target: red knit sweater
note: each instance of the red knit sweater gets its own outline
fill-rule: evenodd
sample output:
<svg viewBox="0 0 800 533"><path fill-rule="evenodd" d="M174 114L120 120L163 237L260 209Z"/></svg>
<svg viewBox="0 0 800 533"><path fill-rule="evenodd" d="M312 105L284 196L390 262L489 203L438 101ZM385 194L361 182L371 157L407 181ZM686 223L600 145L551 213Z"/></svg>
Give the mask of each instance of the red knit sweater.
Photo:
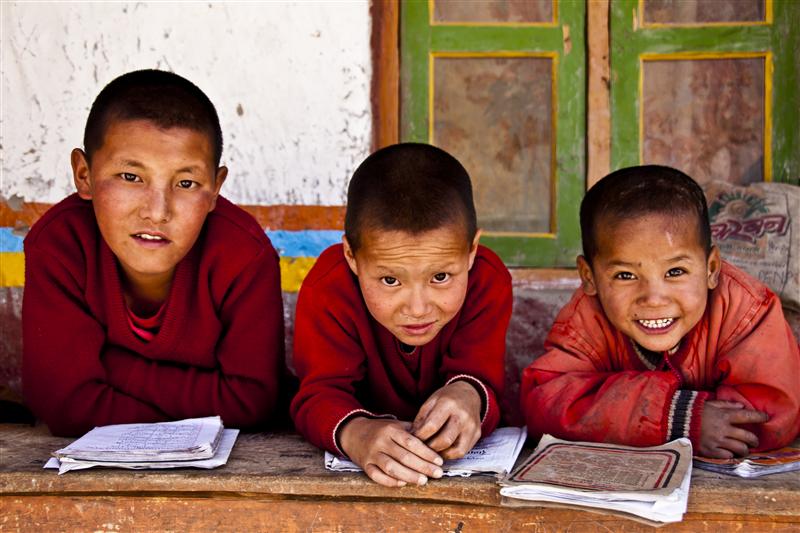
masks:
<svg viewBox="0 0 800 533"><path fill-rule="evenodd" d="M49 210L34 226L25 240L26 278L23 305L23 397L30 408L57 435L78 435L98 425L169 420L220 414L226 426L241 427L259 425L274 413L284 356L282 305L278 256L255 219L220 196L196 243L177 267L160 330L149 343L136 336L129 325L116 258L99 233L91 203L73 194Z"/></svg>
<svg viewBox="0 0 800 533"><path fill-rule="evenodd" d="M317 446L342 455L336 441L336 432L343 421L357 413L373 416L390 415L403 420L413 420L422 404L436 390L452 380L464 379L473 383L482 394L485 405L481 428L483 435L489 435L501 418L496 396L503 392L505 337L512 306L511 277L501 260L487 248L480 247L469 275L466 299L462 308L432 341L408 354L402 351L395 337L369 314L360 292L357 278L346 263L342 245L335 245L323 252L303 283L297 302L293 358L296 371L301 380L300 390L292 402L291 411L297 430Z"/></svg>

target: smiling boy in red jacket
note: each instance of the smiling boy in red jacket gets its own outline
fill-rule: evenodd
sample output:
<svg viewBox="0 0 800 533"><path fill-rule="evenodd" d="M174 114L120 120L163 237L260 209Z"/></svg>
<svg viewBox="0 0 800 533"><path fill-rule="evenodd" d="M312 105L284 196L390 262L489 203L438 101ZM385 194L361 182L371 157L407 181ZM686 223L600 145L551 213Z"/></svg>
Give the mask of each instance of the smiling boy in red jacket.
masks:
<svg viewBox="0 0 800 533"><path fill-rule="evenodd" d="M582 285L557 317L545 344L547 351L523 372L521 403L531 434L549 433L562 438L650 446L680 437L690 437L697 455L720 458L784 446L794 439L800 427L800 355L797 344L783 316L780 301L766 286L721 259L717 248L712 245L707 207L702 189L684 173L668 167L646 166L621 169L602 179L588 191L581 205L581 225L584 254L577 259Z"/></svg>
<svg viewBox="0 0 800 533"><path fill-rule="evenodd" d="M383 149L368 157L355 172L349 186L343 243L325 250L304 281L298 298L293 360L302 385L290 408L296 427L312 443L331 452L350 456L374 481L387 486L426 483L429 477L440 477L443 459L462 457L482 435L491 433L500 419L497 397L502 391L506 331L511 314L511 278L498 256L480 245L469 175L456 159L438 148L421 144L400 144Z"/></svg>
<svg viewBox="0 0 800 533"><path fill-rule="evenodd" d="M92 106L86 125L83 150L73 149L71 160L77 192L50 209L34 226L25 240L26 278L23 306L23 387L26 404L57 435L78 435L98 425L159 421L220 414L227 427L259 427L275 413L283 359L283 320L278 255L253 217L218 195L228 170L220 165L222 136L215 108L202 91L186 79L168 72L145 70L121 75L102 90Z"/></svg>

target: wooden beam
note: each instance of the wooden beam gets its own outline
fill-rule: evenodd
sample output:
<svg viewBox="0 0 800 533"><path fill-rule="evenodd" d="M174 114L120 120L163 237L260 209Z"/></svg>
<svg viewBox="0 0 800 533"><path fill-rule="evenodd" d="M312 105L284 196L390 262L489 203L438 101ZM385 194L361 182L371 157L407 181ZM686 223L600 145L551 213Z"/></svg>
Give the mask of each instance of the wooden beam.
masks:
<svg viewBox="0 0 800 533"><path fill-rule="evenodd" d="M183 469L151 471L100 469L58 475L41 467L53 451L67 445L72 439L52 437L44 426L31 427L15 424L0 424L0 531L362 531L610 531L645 532L652 528L618 515L561 507L517 507L501 500L495 478L486 477L433 479L423 487L407 486L400 489L379 486L362 474L326 472L322 452L294 433L241 433L226 466L206 471ZM677 532L720 531L795 531L800 525L800 471L744 480L694 469L687 513L681 523L667 525L663 531Z"/></svg>
<svg viewBox="0 0 800 533"><path fill-rule="evenodd" d="M15 495L0 497L3 530L14 531L261 531L505 531L529 530L536 531L625 531L638 532L653 531L651 527L627 518L588 511L539 507L523 508L496 507L442 502L417 502L394 498L358 501L333 498L285 499L253 494L234 494L214 493L198 494L162 493L164 494L80 495L73 494ZM775 517L738 514L690 514L680 523L670 524L664 529L673 532L778 531L789 531L799 526L796 517Z"/></svg>
<svg viewBox="0 0 800 533"><path fill-rule="evenodd" d="M588 95L587 110L588 114L587 131L588 142L587 189L610 172L610 150L611 134L610 111L610 64L609 41L610 36L609 17L609 0L589 0L587 5L588 79Z"/></svg>
<svg viewBox="0 0 800 533"><path fill-rule="evenodd" d="M398 142L399 136L399 2L395 0L371 0L370 9L372 23L371 40L372 70L371 93L371 103L373 131L372 136L372 149L375 150Z"/></svg>

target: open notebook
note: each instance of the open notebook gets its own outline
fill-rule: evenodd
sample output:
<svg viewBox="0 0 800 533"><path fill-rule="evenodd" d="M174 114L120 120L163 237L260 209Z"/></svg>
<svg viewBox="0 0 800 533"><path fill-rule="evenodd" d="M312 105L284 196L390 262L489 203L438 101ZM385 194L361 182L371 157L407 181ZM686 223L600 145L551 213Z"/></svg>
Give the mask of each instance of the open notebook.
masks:
<svg viewBox="0 0 800 533"><path fill-rule="evenodd" d="M212 468L225 464L237 437L238 430L224 429L221 419L217 416L159 423L109 425L95 428L66 447L55 451L44 468L59 468L59 473L98 466L134 469L189 467Z"/></svg>
<svg viewBox="0 0 800 533"><path fill-rule="evenodd" d="M459 476L466 477L476 473L485 474L504 474L511 470L525 442L526 436L526 431L524 427L507 427L495 430L490 436L480 439L470 451L463 457L459 459L445 461L442 467L445 476ZM361 468L353 462L326 452L325 457L325 465L328 470L340 472L362 472Z"/></svg>

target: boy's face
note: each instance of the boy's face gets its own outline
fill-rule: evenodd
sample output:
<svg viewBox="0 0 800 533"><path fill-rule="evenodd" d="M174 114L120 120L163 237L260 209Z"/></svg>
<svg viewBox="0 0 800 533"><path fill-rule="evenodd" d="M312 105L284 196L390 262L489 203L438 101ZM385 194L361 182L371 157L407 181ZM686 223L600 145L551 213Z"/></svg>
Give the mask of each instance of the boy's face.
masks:
<svg viewBox="0 0 800 533"><path fill-rule="evenodd" d="M699 240L696 221L689 215L677 218L659 214L651 214L612 224L605 223L601 220L596 230L598 252L590 267L583 255L577 259L585 293L597 296L608 319L615 327L646 349L657 352L670 351L700 321L706 306L708 290L716 287L721 264L718 250L714 247L708 257Z"/></svg>
<svg viewBox="0 0 800 533"><path fill-rule="evenodd" d="M72 150L72 162L75 184L81 197L92 201L98 225L103 237L119 261L128 282L139 288L169 286L176 266L191 248L198 236L207 215L214 207L221 186L227 174L226 167L215 168L212 144L205 133L183 128L160 129L148 120L113 121L107 129L103 144L93 155L90 165L81 149Z"/></svg>
<svg viewBox="0 0 800 533"><path fill-rule="evenodd" d="M466 243L462 226L453 224L415 235L400 231L387 231L375 230L364 232L360 249L354 255L345 237L344 242L345 256L352 271L357 275L362 294L370 314L399 340L407 345L420 346L430 342L462 307L466 294L469 270L474 262L480 231L471 243Z"/></svg>

